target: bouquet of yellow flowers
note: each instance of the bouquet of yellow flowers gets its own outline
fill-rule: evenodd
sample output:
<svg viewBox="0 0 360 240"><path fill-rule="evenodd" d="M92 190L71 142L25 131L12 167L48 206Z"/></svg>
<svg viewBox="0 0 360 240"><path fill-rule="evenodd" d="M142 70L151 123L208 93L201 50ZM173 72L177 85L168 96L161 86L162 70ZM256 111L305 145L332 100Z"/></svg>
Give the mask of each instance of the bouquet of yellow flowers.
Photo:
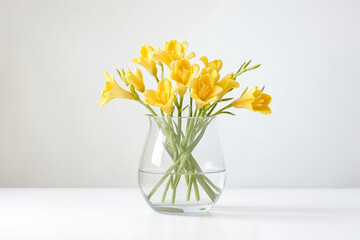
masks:
<svg viewBox="0 0 360 240"><path fill-rule="evenodd" d="M164 48L156 50L147 44L140 48L140 56L130 60L140 65L152 76L157 83L157 89L146 89L143 79L143 72L137 68L131 70L117 69L117 73L127 89L122 88L115 80L114 76L105 72L104 75L107 81L104 89L100 96L102 100L98 103L102 107L115 98L121 98L133 100L144 106L149 112L159 130L164 137L163 146L171 160L171 164L161 175L155 184L144 194L149 201L162 185L164 190L159 203L164 203L170 185L173 192L170 204L176 204L176 190L183 175L185 180L186 192L186 200L189 201L193 189L196 201L200 201L199 184L207 197L213 204L221 193L221 188L214 183L206 176L193 155L193 151L201 140L214 116L225 114L235 115L229 108L242 108L265 114L271 114L269 106L271 96L263 92L264 86L260 89L256 86L250 89L246 87L238 98L225 98L225 95L234 89L241 87L236 78L246 72L258 68L261 64L250 66L251 61L244 62L236 72L230 73L221 78L219 73L224 63L219 59L210 61L206 56L199 57L204 67L189 62L195 57L195 52L185 55L189 43L172 40L164 44ZM165 77L164 67L169 69ZM186 116L186 122L181 121ZM225 103L223 107L218 106ZM167 178L167 184L164 183Z"/></svg>

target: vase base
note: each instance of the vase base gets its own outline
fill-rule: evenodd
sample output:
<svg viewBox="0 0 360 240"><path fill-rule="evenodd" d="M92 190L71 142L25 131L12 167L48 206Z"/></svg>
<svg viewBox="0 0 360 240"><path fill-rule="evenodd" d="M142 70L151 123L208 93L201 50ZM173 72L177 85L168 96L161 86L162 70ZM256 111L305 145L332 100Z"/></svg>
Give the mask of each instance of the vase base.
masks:
<svg viewBox="0 0 360 240"><path fill-rule="evenodd" d="M214 204L202 205L166 205L162 204L160 205L152 205L151 207L157 212L165 214L182 215L190 215L201 214L206 212L210 210Z"/></svg>

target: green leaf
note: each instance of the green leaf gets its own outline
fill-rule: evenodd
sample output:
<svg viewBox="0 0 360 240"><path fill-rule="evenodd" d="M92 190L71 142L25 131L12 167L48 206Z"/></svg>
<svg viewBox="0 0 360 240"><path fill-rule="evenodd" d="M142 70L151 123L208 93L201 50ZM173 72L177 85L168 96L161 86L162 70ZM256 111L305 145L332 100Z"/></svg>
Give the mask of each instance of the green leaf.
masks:
<svg viewBox="0 0 360 240"><path fill-rule="evenodd" d="M175 120L173 120L174 126L175 124L176 129L178 129L178 125L176 124Z"/></svg>
<svg viewBox="0 0 360 240"><path fill-rule="evenodd" d="M232 115L235 116L235 114L231 112L225 111L221 113Z"/></svg>
<svg viewBox="0 0 360 240"><path fill-rule="evenodd" d="M180 106L179 107L178 101L176 96L174 96L173 99L174 105L175 105L178 110Z"/></svg>
<svg viewBox="0 0 360 240"><path fill-rule="evenodd" d="M246 88L241 95L242 96L245 94L248 89L248 87L246 87Z"/></svg>
<svg viewBox="0 0 360 240"><path fill-rule="evenodd" d="M220 102L223 102L233 100L235 98L223 98L223 100L222 98Z"/></svg>
<svg viewBox="0 0 360 240"><path fill-rule="evenodd" d="M252 70L257 68L261 66L261 64L256 64L258 65L255 65L247 69L248 70Z"/></svg>
<svg viewBox="0 0 360 240"><path fill-rule="evenodd" d="M122 77L120 72L117 68L116 70L117 72L121 79L122 79Z"/></svg>
<svg viewBox="0 0 360 240"><path fill-rule="evenodd" d="M265 86L264 84L261 90L261 92L263 92L265 88Z"/></svg>
<svg viewBox="0 0 360 240"><path fill-rule="evenodd" d="M189 107L189 103L188 105L184 107L181 111L182 112L185 110Z"/></svg>
<svg viewBox="0 0 360 240"><path fill-rule="evenodd" d="M206 112L209 108L210 110L211 105L212 104L206 104L203 108Z"/></svg>
<svg viewBox="0 0 360 240"><path fill-rule="evenodd" d="M232 88L225 94L227 94L235 89L233 88Z"/></svg>
<svg viewBox="0 0 360 240"><path fill-rule="evenodd" d="M246 67L250 64L252 60L249 61L245 64L243 68L246 69Z"/></svg>
<svg viewBox="0 0 360 240"><path fill-rule="evenodd" d="M236 73L235 75L236 75L241 71L243 67L246 63L247 62L244 62Z"/></svg>
<svg viewBox="0 0 360 240"><path fill-rule="evenodd" d="M121 72L121 73L124 79L126 79L125 74L125 72L123 68Z"/></svg>
<svg viewBox="0 0 360 240"><path fill-rule="evenodd" d="M122 80L126 85L127 87L129 84L126 79L117 68L116 70L118 74Z"/></svg>

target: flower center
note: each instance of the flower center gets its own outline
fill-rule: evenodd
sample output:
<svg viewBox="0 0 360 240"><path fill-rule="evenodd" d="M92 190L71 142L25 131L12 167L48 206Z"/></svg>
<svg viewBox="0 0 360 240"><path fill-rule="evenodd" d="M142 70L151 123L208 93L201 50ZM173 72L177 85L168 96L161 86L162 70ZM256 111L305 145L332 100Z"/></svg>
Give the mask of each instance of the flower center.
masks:
<svg viewBox="0 0 360 240"><path fill-rule="evenodd" d="M205 100L207 96L210 91L210 87L206 84L205 83L201 83L201 85L200 90L198 95L200 99Z"/></svg>
<svg viewBox="0 0 360 240"><path fill-rule="evenodd" d="M164 104L166 104L168 100L168 97L165 91L162 91L158 93L159 100Z"/></svg>

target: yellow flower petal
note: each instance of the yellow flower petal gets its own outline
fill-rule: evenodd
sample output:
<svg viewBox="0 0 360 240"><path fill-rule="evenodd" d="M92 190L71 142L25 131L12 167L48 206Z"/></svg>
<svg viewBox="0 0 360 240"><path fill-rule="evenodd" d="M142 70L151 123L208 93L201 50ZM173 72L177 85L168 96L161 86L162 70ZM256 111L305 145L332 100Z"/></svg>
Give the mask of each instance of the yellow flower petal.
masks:
<svg viewBox="0 0 360 240"><path fill-rule="evenodd" d="M165 63L170 69L170 65L173 60L173 57L168 52L158 49L160 50L153 51L155 52L150 53L150 58L155 62L158 64L162 63L161 62Z"/></svg>
<svg viewBox="0 0 360 240"><path fill-rule="evenodd" d="M105 83L105 88L100 95L100 97L104 98L100 101L99 100L99 104L101 107L105 105L110 101L115 98L134 99L134 96L129 92L120 87L117 83L114 78L114 76L109 77L111 76L106 72L104 73L104 77L109 81Z"/></svg>
<svg viewBox="0 0 360 240"><path fill-rule="evenodd" d="M201 74L190 82L190 85L192 89L190 96L194 99L196 104L198 108L202 108L205 105L216 100L218 96L223 90L221 87L216 85L217 81L213 78L213 74L211 74L214 70L215 72L217 71L213 69L213 71L210 71L210 70L206 72L202 71L203 74Z"/></svg>
<svg viewBox="0 0 360 240"><path fill-rule="evenodd" d="M205 68L208 66L208 62L209 62L207 57L205 56L201 56L200 59L204 64Z"/></svg>
<svg viewBox="0 0 360 240"><path fill-rule="evenodd" d="M156 76L157 73L156 62L151 59L150 56L153 51L154 53L154 49L151 46L147 45L145 45L140 48L140 57L137 57L130 60L131 61L143 66L151 75Z"/></svg>
<svg viewBox="0 0 360 240"><path fill-rule="evenodd" d="M184 41L181 43L181 51L183 51L185 53L188 47L188 42Z"/></svg>
<svg viewBox="0 0 360 240"><path fill-rule="evenodd" d="M154 48L146 44L140 48L140 54L142 57L146 57L147 58L149 54L150 53L154 51Z"/></svg>
<svg viewBox="0 0 360 240"><path fill-rule="evenodd" d="M232 107L233 106L236 108L245 108L251 110L252 110L252 104L255 99L254 93L257 88L256 86L248 91L239 98L232 103Z"/></svg>
<svg viewBox="0 0 360 240"><path fill-rule="evenodd" d="M172 41L166 42L164 44L164 50L157 50L151 53L150 55L153 61L155 61L159 65L161 61L162 62L168 66L170 68L171 63L174 61L180 60L184 58L187 60L189 60L194 57L195 57L195 53L191 53L186 57L185 58L185 53L188 47L188 43L184 41L185 42L179 42L175 40L170 40Z"/></svg>
<svg viewBox="0 0 360 240"><path fill-rule="evenodd" d="M214 80L214 84L219 80L220 76L218 72L217 72L215 68L214 68L208 67L210 68L203 68L200 72L200 76L205 76L203 75L209 74L212 79Z"/></svg>
<svg viewBox="0 0 360 240"><path fill-rule="evenodd" d="M166 94L168 94L171 90L171 81L167 80L169 79L164 78L163 80L158 83L157 88L158 91L163 92Z"/></svg>
<svg viewBox="0 0 360 240"><path fill-rule="evenodd" d="M187 60L189 60L195 57L197 55L193 52L192 52L187 56L184 58Z"/></svg>
<svg viewBox="0 0 360 240"><path fill-rule="evenodd" d="M136 90L140 92L144 92L145 90L144 82L143 81L143 77L141 71L137 68L135 68L135 73L132 73L130 69L128 69L125 75L128 81Z"/></svg>
<svg viewBox="0 0 360 240"><path fill-rule="evenodd" d="M160 107L167 115L171 115L172 111L172 102L176 88L177 87L172 87L171 82L171 81L165 78L159 82L157 87L157 91L149 89L144 92L144 98L145 96L144 102L148 104L153 106Z"/></svg>
<svg viewBox="0 0 360 240"><path fill-rule="evenodd" d="M177 90L180 96L182 96L186 93L189 83L196 77L198 73L200 68L197 64L191 65L189 61L185 59L180 59L182 60L175 61L171 63L170 70L168 74L168 77L173 80L177 82L177 86L178 86Z"/></svg>
<svg viewBox="0 0 360 240"><path fill-rule="evenodd" d="M219 81L218 86L219 86L223 89L221 93L218 96L219 100L220 99L229 91L234 88L238 88L240 85L239 83L234 80L234 74L232 73L229 74L224 77L224 78Z"/></svg>
<svg viewBox="0 0 360 240"><path fill-rule="evenodd" d="M253 104L253 110L257 112L259 112L265 115L270 114L271 112L271 110L269 106L268 106L270 103L272 99L270 95L263 93L262 92L260 96Z"/></svg>
<svg viewBox="0 0 360 240"><path fill-rule="evenodd" d="M144 102L150 105L155 106L155 105L158 101L158 98L157 91L150 89L149 89L144 92L144 98L145 96Z"/></svg>
<svg viewBox="0 0 360 240"><path fill-rule="evenodd" d="M186 95L185 94L188 88L188 86L181 83L177 83L177 91L180 96Z"/></svg>
<svg viewBox="0 0 360 240"><path fill-rule="evenodd" d="M200 60L204 63L206 69L207 68L214 68L218 73L222 68L223 64L222 60L218 59L217 60L209 61L207 57L206 56L202 56L201 58L200 56Z"/></svg>
<svg viewBox="0 0 360 240"><path fill-rule="evenodd" d="M271 96L267 94L261 92L258 88L259 87L253 87L253 88L246 92L239 98L232 103L232 106L238 108L245 108L255 112L259 112L266 115L271 113L271 109L268 105L270 104L271 100Z"/></svg>
<svg viewBox="0 0 360 240"><path fill-rule="evenodd" d="M172 55L173 59L174 60L178 60L184 58L185 54L186 49L187 51L188 43L186 42L179 43L179 42L175 40L171 40L171 41L165 43L164 46L165 51Z"/></svg>

